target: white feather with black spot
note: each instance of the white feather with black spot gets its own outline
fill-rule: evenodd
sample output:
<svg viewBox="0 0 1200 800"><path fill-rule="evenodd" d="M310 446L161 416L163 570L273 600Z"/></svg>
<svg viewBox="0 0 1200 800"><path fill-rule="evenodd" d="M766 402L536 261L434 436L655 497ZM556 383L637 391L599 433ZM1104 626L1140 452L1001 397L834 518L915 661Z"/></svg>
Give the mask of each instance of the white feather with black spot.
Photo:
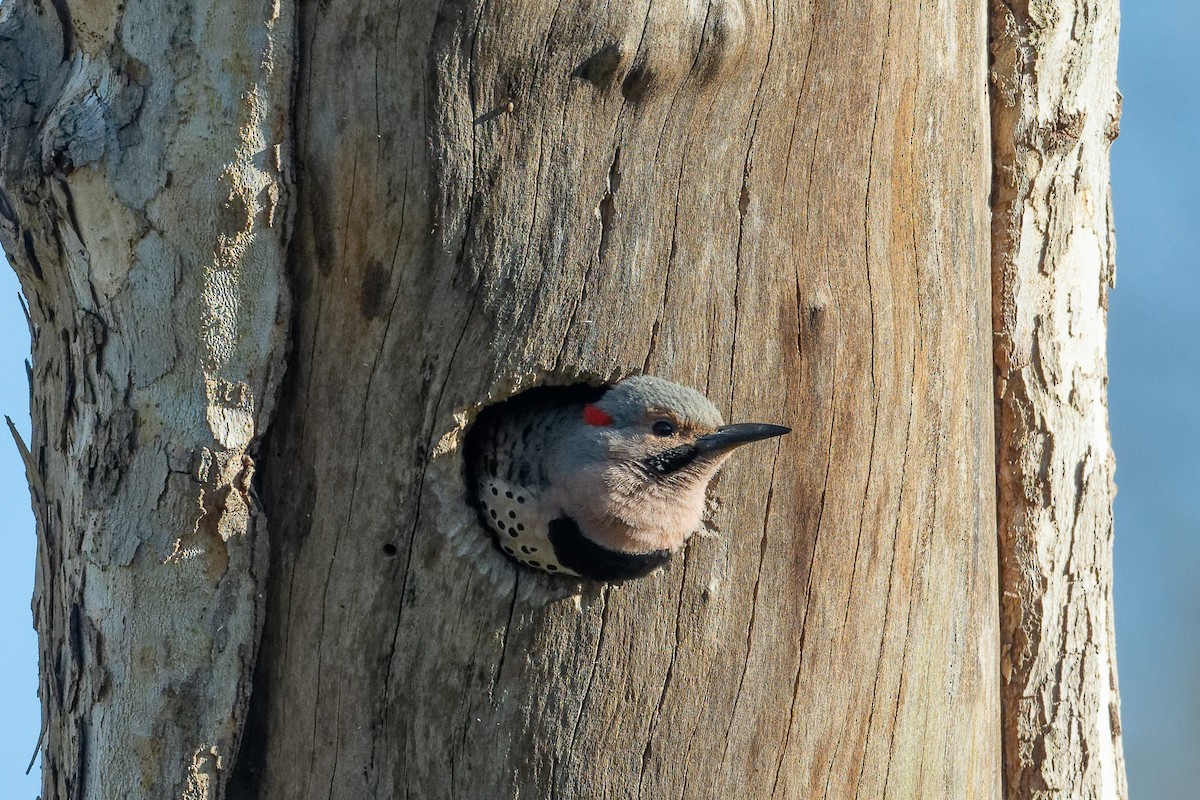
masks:
<svg viewBox="0 0 1200 800"><path fill-rule="evenodd" d="M480 501L490 531L503 551L512 558L527 566L558 575L578 576L578 573L562 565L557 559L549 537L549 516L540 506L537 496L526 487L514 486L495 476L483 476L478 487Z"/></svg>

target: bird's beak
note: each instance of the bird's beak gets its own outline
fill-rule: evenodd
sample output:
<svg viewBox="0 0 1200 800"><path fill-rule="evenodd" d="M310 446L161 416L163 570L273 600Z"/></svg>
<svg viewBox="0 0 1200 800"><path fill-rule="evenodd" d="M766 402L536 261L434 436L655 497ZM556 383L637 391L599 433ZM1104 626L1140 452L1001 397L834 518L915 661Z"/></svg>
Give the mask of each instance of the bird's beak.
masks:
<svg viewBox="0 0 1200 800"><path fill-rule="evenodd" d="M715 432L698 438L695 443L698 454L722 453L744 444L790 433L790 428L778 425L758 423L743 423L719 427Z"/></svg>

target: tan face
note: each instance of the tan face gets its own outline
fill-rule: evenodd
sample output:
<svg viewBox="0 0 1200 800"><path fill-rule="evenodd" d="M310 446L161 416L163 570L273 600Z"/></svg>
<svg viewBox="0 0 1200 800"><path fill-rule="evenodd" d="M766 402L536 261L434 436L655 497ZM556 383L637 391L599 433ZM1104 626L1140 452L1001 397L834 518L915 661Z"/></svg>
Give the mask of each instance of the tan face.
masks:
<svg viewBox="0 0 1200 800"><path fill-rule="evenodd" d="M610 549L634 553L678 549L701 524L707 485L735 447L787 432L784 427L757 423L724 425L717 409L696 391L645 376L623 381L596 403L584 407L582 423L571 438L565 439L553 480L554 500L565 513L577 521L584 536Z"/></svg>
<svg viewBox="0 0 1200 800"><path fill-rule="evenodd" d="M609 548L629 552L678 549L701 524L707 485L727 457L729 452L696 454L695 442L701 437L712 433L715 428L689 422L668 411L651 409L607 436L606 456L580 474L572 492L573 514L588 521L584 528L590 537Z"/></svg>

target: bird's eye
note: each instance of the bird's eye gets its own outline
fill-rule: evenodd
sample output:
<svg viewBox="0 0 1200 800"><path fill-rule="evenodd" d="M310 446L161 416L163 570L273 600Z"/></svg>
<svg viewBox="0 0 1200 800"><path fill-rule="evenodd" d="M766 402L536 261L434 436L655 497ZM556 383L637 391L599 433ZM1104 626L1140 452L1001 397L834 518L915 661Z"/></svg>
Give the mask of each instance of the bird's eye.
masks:
<svg viewBox="0 0 1200 800"><path fill-rule="evenodd" d="M668 437L672 435L677 431L675 427L669 420L657 420L652 427L652 431L656 436L663 437Z"/></svg>

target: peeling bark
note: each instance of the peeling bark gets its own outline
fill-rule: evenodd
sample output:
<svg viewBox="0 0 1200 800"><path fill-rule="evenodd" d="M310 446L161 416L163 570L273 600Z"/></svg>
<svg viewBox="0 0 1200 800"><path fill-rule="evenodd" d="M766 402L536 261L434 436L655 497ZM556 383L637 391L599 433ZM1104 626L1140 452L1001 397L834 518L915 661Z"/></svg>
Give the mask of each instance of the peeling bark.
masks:
<svg viewBox="0 0 1200 800"><path fill-rule="evenodd" d="M283 273L289 206L285 172L294 29L288 6L211 3L51 3L17 0L0 5L0 238L29 301L33 338L31 475L39 538L34 614L40 637L41 695L47 732L43 763L43 798L156 797L219 798L238 747L261 627L267 552L266 533L252 487L255 444L270 417L281 374L286 314Z"/></svg>
<svg viewBox="0 0 1200 800"><path fill-rule="evenodd" d="M1109 183L1109 148L1118 131L1121 99L1116 88L1117 0L994 2L991 16L993 65L991 74L994 151L993 258L997 423L998 508L1002 597L1002 656L1005 780L1009 798L1125 798L1126 792L1120 732L1112 602L1112 531L1113 462L1107 426L1105 341L1107 296L1114 274L1114 242Z"/></svg>

